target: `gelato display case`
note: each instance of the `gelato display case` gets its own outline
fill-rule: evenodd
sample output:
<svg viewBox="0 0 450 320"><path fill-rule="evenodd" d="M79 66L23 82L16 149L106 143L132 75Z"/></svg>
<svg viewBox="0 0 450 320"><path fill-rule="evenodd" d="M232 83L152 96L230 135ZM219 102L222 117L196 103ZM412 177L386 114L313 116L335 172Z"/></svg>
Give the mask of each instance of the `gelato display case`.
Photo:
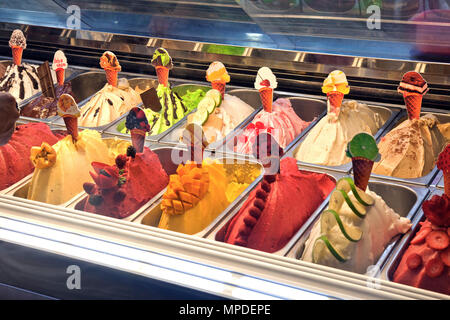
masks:
<svg viewBox="0 0 450 320"><path fill-rule="evenodd" d="M263 0L165 1L141 0L128 3L112 0L30 0L0 4L0 182L0 296L29 299L323 299L450 299L449 230L450 203L444 181L450 173L450 75L450 1L280 1ZM255 151L258 140L265 135L281 151L275 159L279 170L273 173ZM185 135L192 128L203 128L200 161ZM432 250L432 259L423 250Z"/></svg>

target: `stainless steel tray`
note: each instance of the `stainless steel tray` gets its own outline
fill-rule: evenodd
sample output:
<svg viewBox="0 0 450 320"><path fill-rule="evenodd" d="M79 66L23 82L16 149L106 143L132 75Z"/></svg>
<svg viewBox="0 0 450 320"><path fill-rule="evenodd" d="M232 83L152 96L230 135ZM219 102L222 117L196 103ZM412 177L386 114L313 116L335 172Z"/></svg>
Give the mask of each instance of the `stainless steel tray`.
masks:
<svg viewBox="0 0 450 320"><path fill-rule="evenodd" d="M237 165L255 165L261 168L261 174L253 181L247 187L230 205L209 224L209 226L194 235L199 237L203 237L207 234L229 214L229 208L233 207L249 194L249 192L261 181L263 174L263 169L260 164L253 160L246 159L237 155L235 157L220 155L213 155L207 151L205 151L205 157L207 157L224 161L228 164L234 165L233 162ZM157 227L162 213L160 208L161 198L156 201L142 210L144 212L132 222L153 227ZM167 162L174 166L175 169L178 165L172 161L171 155L173 150L179 152L178 159L186 159L189 155L187 149L168 147L161 147L165 152L159 154L162 163Z"/></svg>
<svg viewBox="0 0 450 320"><path fill-rule="evenodd" d="M327 106L326 102L322 100L314 99L307 97L294 97L290 96L278 95L278 98L286 98L290 100L292 107L295 112L302 120L311 122L311 124L306 128L297 136L283 149L286 154L303 136L307 134L312 127L326 114ZM235 153L234 148L237 142L238 137L242 134L247 126L246 126L236 130L226 138L225 144L223 146L223 152L228 152ZM249 120L248 125L254 119L255 115Z"/></svg>
<svg viewBox="0 0 450 320"><path fill-rule="evenodd" d="M406 234L402 238L395 247L391 255L385 264L383 268L380 276L382 279L392 281L395 272L400 262L411 241L419 230L421 226L420 223L425 220L425 216L423 210L421 209L414 219L413 224L410 231ZM428 199L435 195L442 195L444 191L440 190L434 190L428 197Z"/></svg>
<svg viewBox="0 0 450 320"><path fill-rule="evenodd" d="M213 151L222 149L223 144L224 144L228 137L232 135L234 131L244 128L255 115L262 109L261 104L259 93L257 90L247 89L230 89L225 93L235 96L239 98L255 109L246 119L223 138L208 145L207 150ZM182 119L175 128L174 126L171 131L160 140L160 142L175 145L179 144L182 133L187 124L186 118Z"/></svg>
<svg viewBox="0 0 450 320"><path fill-rule="evenodd" d="M412 220L420 207L423 200L428 194L428 189L416 186L408 186L397 184L391 182L375 180L371 179L369 182L369 189L381 196L388 206L401 216ZM291 250L285 256L296 259L300 259L303 253L304 247L313 227L320 217L321 211L315 217L304 232L300 234ZM405 235L398 235L394 237L378 259L375 265L375 270L381 270L385 262L392 250L396 245Z"/></svg>
<svg viewBox="0 0 450 320"><path fill-rule="evenodd" d="M376 173L372 173L372 177L377 178L390 180L408 184L411 184L428 186L432 183L433 179L438 173L439 171L435 165L432 171L426 175L422 177L410 179L374 174ZM399 115L396 120L392 122L390 126L385 130L384 134L383 134L376 139L378 144L382 138L389 132L402 122L407 119L405 109ZM423 109L421 116L422 116L428 113L431 113L436 116L440 123L445 123L450 122L450 115L441 113L431 112L431 110L427 111L427 109Z"/></svg>
<svg viewBox="0 0 450 320"><path fill-rule="evenodd" d="M290 250L297 240L300 235L304 233L304 232L319 213L323 211L325 207L328 203L330 195L329 194L326 198L319 206L286 244L284 247L279 250L271 253L275 255L283 256ZM239 211L245 202L248 198L249 194L248 194L240 200L235 206L229 208L228 212L222 221L221 221L216 225L210 231L204 235L204 238L220 241L215 238L217 234L228 221L232 219ZM335 183L341 178L345 176L345 174L336 172L327 172L323 170L312 169L299 166L297 167L302 171L322 173L327 175L333 179Z"/></svg>
<svg viewBox="0 0 450 320"><path fill-rule="evenodd" d="M208 88L209 89L206 85L190 84L175 82L171 81L172 85L172 90L181 96L185 94L188 90L204 89ZM124 121L127 115L125 114L109 125L105 130L106 133L113 134L121 136L129 136L129 134L120 133L117 129L118 125ZM164 132L154 135L147 135L146 139L154 142L158 142L163 137L170 133L174 128L178 127L185 118L189 113L182 119L181 119L175 124ZM155 89L158 85L157 79L145 78L135 78L130 81L130 85L132 81L138 82L136 85L144 89L148 86L155 87Z"/></svg>

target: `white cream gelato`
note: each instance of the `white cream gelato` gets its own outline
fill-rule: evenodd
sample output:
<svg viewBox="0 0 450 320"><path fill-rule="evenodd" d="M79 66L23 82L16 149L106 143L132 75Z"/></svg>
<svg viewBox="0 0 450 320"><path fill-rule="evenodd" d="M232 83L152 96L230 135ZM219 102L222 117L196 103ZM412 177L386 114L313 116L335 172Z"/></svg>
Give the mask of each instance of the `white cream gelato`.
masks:
<svg viewBox="0 0 450 320"><path fill-rule="evenodd" d="M350 101L344 101L338 116L334 113L329 113L314 126L302 142L295 155L298 160L305 162L323 165L334 166L344 165L352 160L346 156L345 151L348 143L357 133L365 132L374 135L383 124L380 115L372 111L367 105L352 100Z"/></svg>
<svg viewBox="0 0 450 320"><path fill-rule="evenodd" d="M344 226L348 225L359 227L362 231L362 236L360 240L356 242L349 241L343 234L337 224L327 232L328 239L333 246L347 257L349 257L348 261L342 262L338 261L334 255L328 250L326 255L321 255L321 261L317 262L324 265L358 273L364 274L369 266L375 264L383 252L394 236L405 233L410 229L411 225L410 220L401 216L388 206L382 198L367 188L366 193L372 197L375 201L374 205L366 207L367 212L365 218L360 219L350 208L345 201L338 213L343 222ZM312 254L315 241L321 234L321 220L319 219L313 227L309 237L305 244L305 248L301 260L313 262ZM351 191L348 194L353 204L357 202Z"/></svg>

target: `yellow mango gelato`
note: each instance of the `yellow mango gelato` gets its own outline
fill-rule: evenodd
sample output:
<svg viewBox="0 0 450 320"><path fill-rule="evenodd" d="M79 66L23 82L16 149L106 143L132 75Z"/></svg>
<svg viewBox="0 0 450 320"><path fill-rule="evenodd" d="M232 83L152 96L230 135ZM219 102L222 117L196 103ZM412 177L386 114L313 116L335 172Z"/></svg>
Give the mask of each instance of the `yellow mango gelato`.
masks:
<svg viewBox="0 0 450 320"><path fill-rule="evenodd" d="M217 160L205 159L200 168L194 162L189 162L185 165L180 165L177 170L177 174L171 175L169 185L161 203L162 214L158 227L187 234L194 234L204 229L235 200L260 173L259 165L235 164L222 164Z"/></svg>
<svg viewBox="0 0 450 320"><path fill-rule="evenodd" d="M31 151L32 161L36 165L28 191L27 199L58 205L68 201L83 190L83 183L93 181L89 173L92 162L100 162L112 165L117 155L125 153L130 143L116 138L107 140L102 139L99 132L92 130L84 130L78 134L78 139L74 143L71 135L69 135L55 144L51 147L47 145ZM50 159L52 161L42 161L42 159L46 160Z"/></svg>

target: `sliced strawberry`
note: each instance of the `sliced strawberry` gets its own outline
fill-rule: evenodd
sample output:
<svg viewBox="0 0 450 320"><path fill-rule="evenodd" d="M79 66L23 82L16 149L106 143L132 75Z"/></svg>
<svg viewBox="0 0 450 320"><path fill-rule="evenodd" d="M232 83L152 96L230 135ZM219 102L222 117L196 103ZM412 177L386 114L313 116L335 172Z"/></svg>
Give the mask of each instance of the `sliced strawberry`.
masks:
<svg viewBox="0 0 450 320"><path fill-rule="evenodd" d="M442 231L432 231L427 235L426 240L427 243L430 248L437 250L443 250L447 248L449 244L449 238L447 234Z"/></svg>
<svg viewBox="0 0 450 320"><path fill-rule="evenodd" d="M447 228L447 233L450 238L450 227Z"/></svg>
<svg viewBox="0 0 450 320"><path fill-rule="evenodd" d="M428 261L425 266L425 271L428 276L432 278L439 277L442 273L444 269L444 265L442 261L438 258L433 258Z"/></svg>
<svg viewBox="0 0 450 320"><path fill-rule="evenodd" d="M414 270L418 268L418 267L422 265L422 259L420 255L416 253L412 253L407 257L406 262L407 265L410 270Z"/></svg>
<svg viewBox="0 0 450 320"><path fill-rule="evenodd" d="M427 236L432 230L431 228L427 227L423 228L422 227L416 235L411 242L411 244L415 244L413 245L419 244L425 241L425 239Z"/></svg>
<svg viewBox="0 0 450 320"><path fill-rule="evenodd" d="M440 257L444 264L448 267L450 267L450 247L447 247L445 250L440 252Z"/></svg>

